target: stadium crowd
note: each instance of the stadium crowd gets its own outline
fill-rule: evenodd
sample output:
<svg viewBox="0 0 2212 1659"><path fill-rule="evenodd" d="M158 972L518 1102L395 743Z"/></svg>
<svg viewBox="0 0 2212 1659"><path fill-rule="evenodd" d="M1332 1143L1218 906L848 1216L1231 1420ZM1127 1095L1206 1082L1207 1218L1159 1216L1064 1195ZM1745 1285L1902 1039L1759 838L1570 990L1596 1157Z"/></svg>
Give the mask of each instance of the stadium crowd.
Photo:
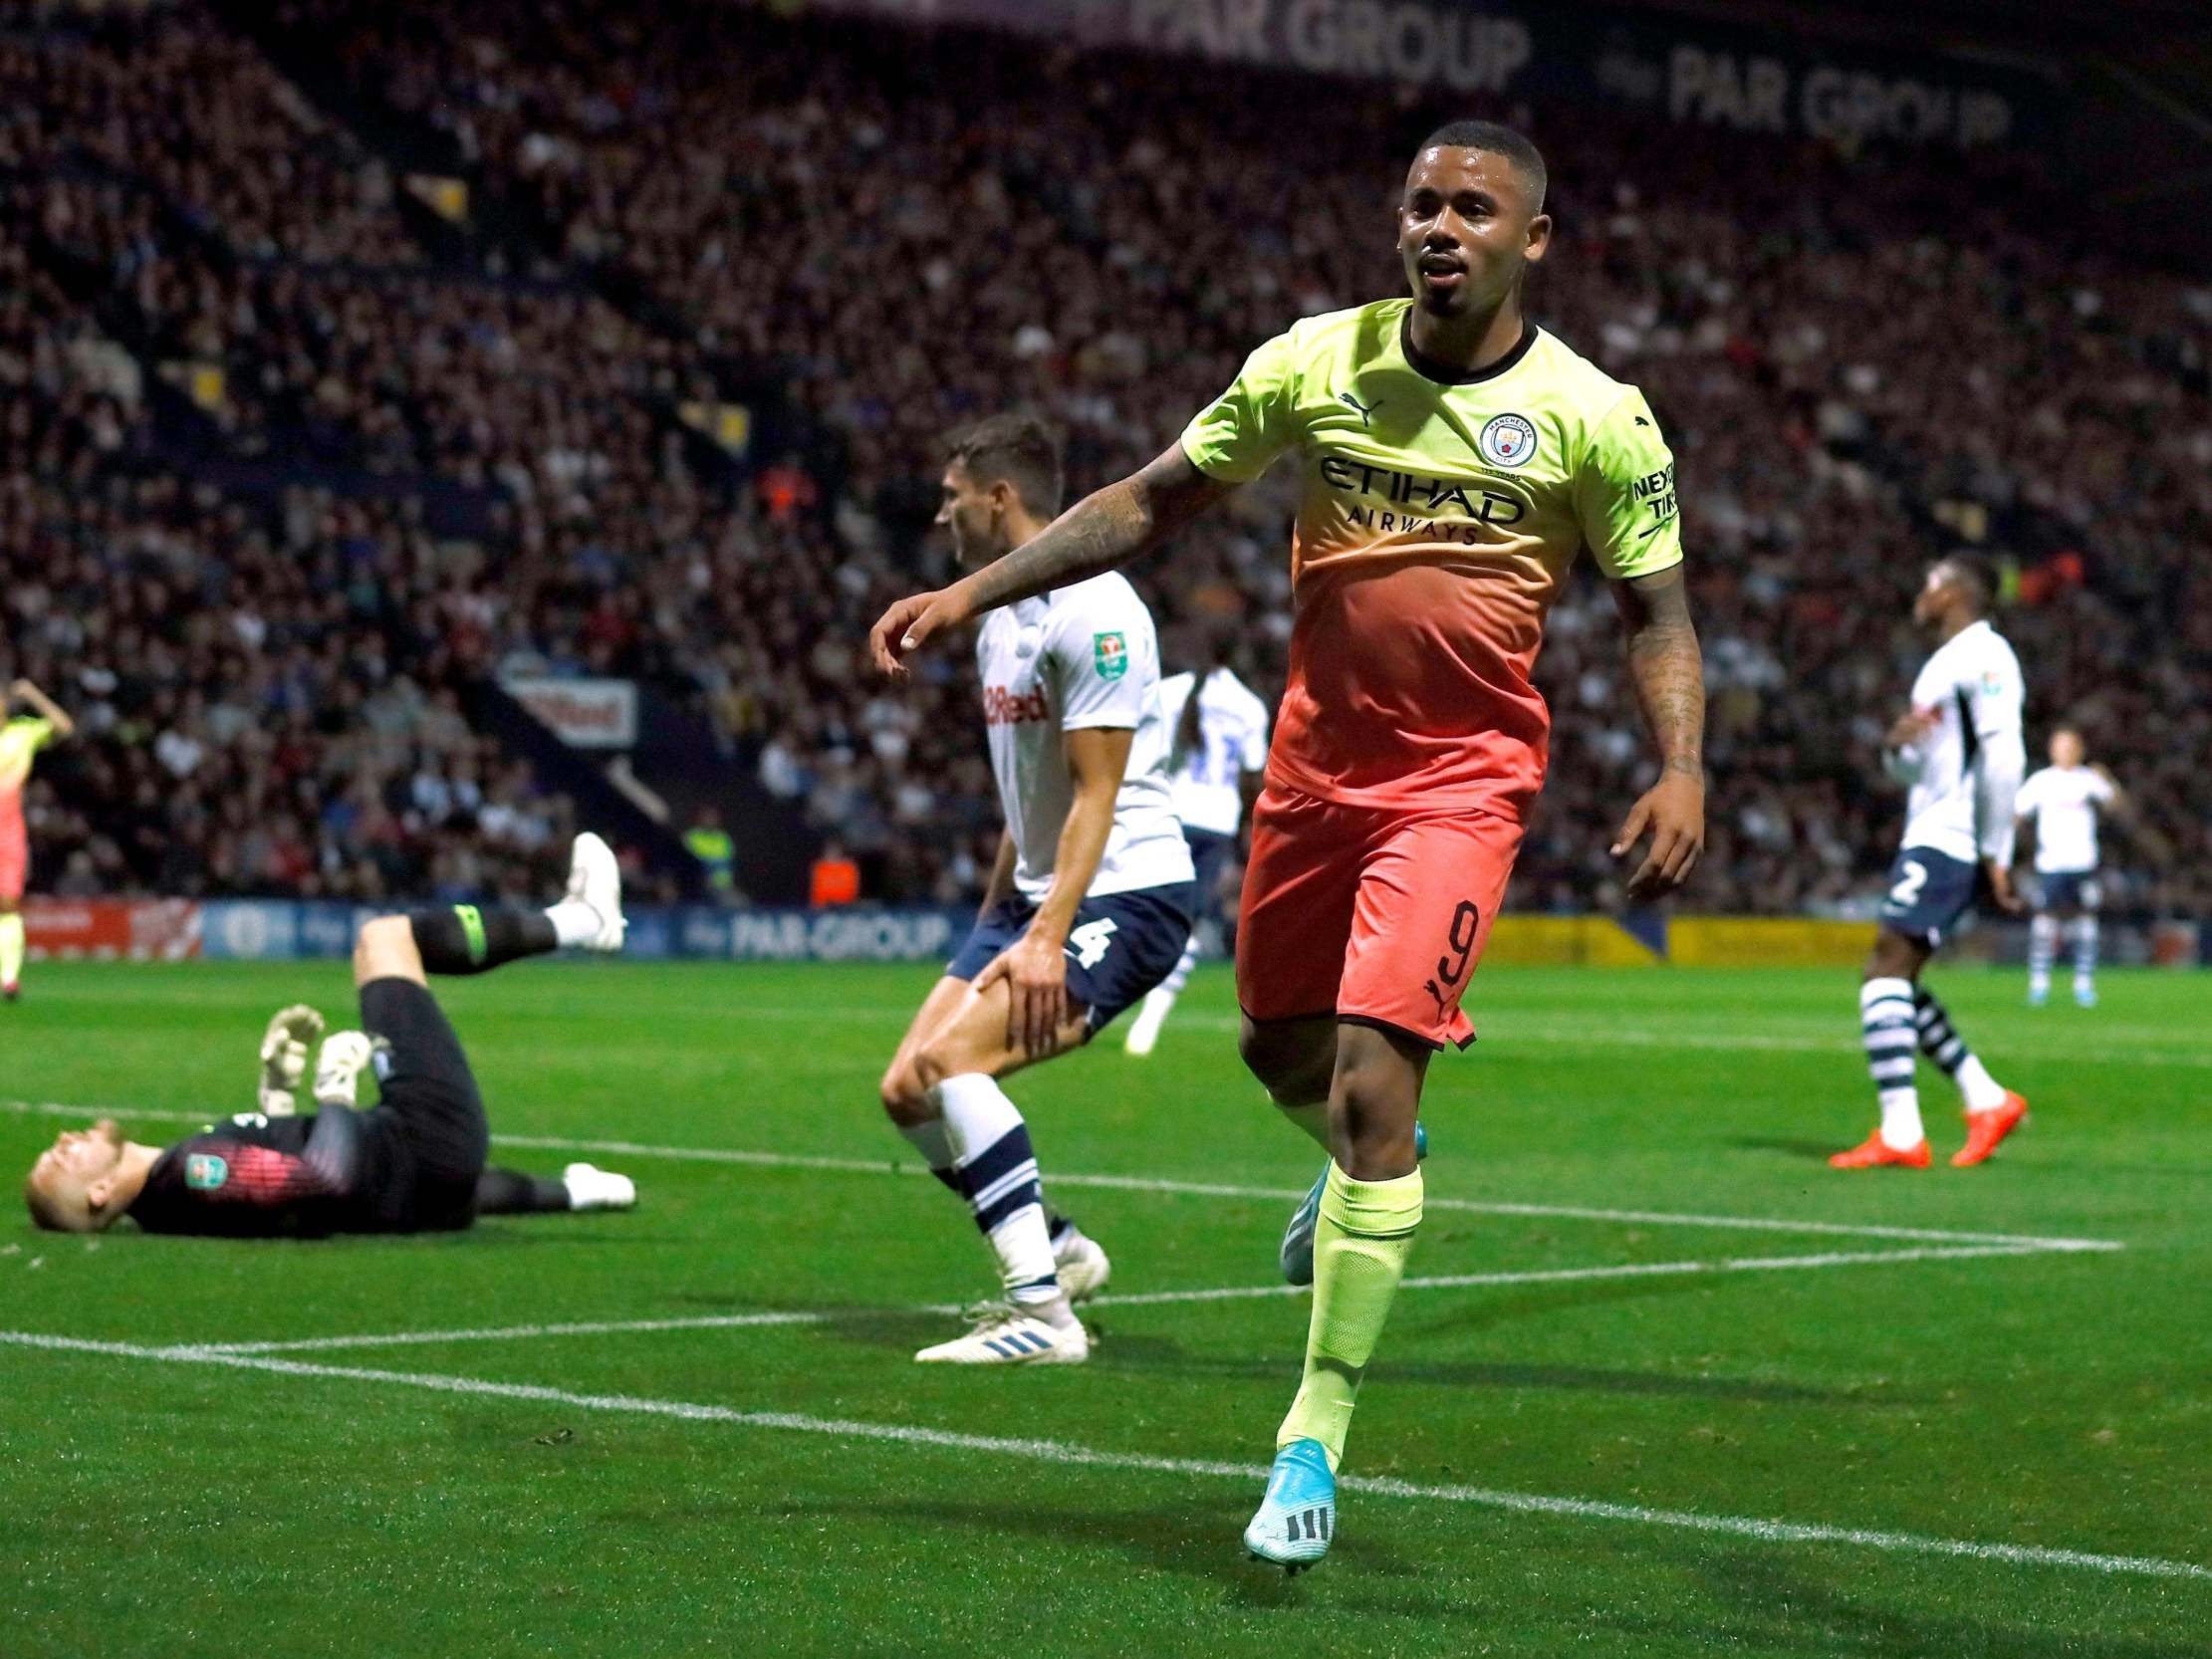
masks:
<svg viewBox="0 0 2212 1659"><path fill-rule="evenodd" d="M1045 408L1066 430L1079 489L1148 458L1290 318L1397 291L1386 213L1407 144L1439 111L1380 94L1323 100L1257 72L769 19L756 9L287 0L250 36L201 0L0 27L0 377L11 391L0 456L1 654L90 711L95 739L33 789L38 880L104 890L345 892L521 888L569 813L460 718L462 687L502 665L638 676L710 719L721 754L862 858L877 897L966 897L988 867L994 810L958 654L894 696L871 682L857 646L882 602L944 557L924 536L946 429L1011 402ZM1677 454L1711 693L1712 820L1699 908L1840 908L1876 889L1900 812L1874 754L1924 646L1905 620L1910 592L1934 552L1979 542L2021 573L2003 621L2026 663L2035 729L2073 719L2138 800L2148 832L2119 842L2117 903L2168 912L2212 910L2212 580L2192 554L2212 533L2212 289L2126 270L2052 238L2033 177L1962 177L1957 162L1747 143L1549 107L1519 112L1551 155L1559 233L1533 307L1551 328L1649 394ZM1647 766L1602 586L1585 575L1556 609L1539 673L1556 715L1554 775L1512 892L1524 909L1613 903L1607 832ZM1273 480L1135 576L1183 657L1197 622L1236 622L1244 677L1272 695L1289 626L1283 480ZM441 146L483 219L457 241L406 196L380 143ZM683 406L727 398L775 410L773 447L733 460L684 424ZM467 536L437 534L420 504L444 491L477 505ZM364 114L353 131L278 68L271 51ZM261 464L250 485L193 482L191 455Z"/></svg>

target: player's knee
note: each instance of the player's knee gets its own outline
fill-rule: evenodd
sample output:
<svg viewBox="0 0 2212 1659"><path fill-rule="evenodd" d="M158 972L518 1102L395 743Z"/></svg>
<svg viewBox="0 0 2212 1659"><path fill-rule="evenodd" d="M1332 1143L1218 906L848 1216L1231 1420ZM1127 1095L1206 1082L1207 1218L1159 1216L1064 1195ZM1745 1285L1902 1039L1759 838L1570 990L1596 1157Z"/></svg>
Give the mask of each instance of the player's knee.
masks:
<svg viewBox="0 0 2212 1659"><path fill-rule="evenodd" d="M1909 980L1915 978L1924 960L1924 953L1911 941L1898 934L1885 930L1878 933L1864 965L1861 979L1901 978Z"/></svg>
<svg viewBox="0 0 2212 1659"><path fill-rule="evenodd" d="M1379 1037L1375 1042L1350 1045L1340 1059L1330 1093L1332 1138L1339 1163L1356 1180L1392 1179L1410 1173L1416 1166L1415 1125L1418 1113L1420 1069Z"/></svg>
<svg viewBox="0 0 2212 1659"><path fill-rule="evenodd" d="M1317 1103L1327 1098L1336 1057L1333 1031L1326 1034L1326 1041L1317 1048L1304 1030L1293 1031L1278 1025L1259 1024L1246 1017L1240 1026L1239 1051L1242 1061L1279 1106L1290 1108Z"/></svg>
<svg viewBox="0 0 2212 1659"><path fill-rule="evenodd" d="M409 919L402 915L376 917L363 924L357 935L354 953L354 972L357 985L382 978L398 978L425 984L424 969Z"/></svg>
<svg viewBox="0 0 2212 1659"><path fill-rule="evenodd" d="M911 1086L916 1097L922 1096L950 1076L975 1068L972 1061L963 1056L955 1042L941 1038L919 1045L910 1057Z"/></svg>
<svg viewBox="0 0 2212 1659"><path fill-rule="evenodd" d="M927 1097L928 1085L922 1082L910 1059L902 1059L887 1069L879 1084L879 1095L884 1111L891 1122L903 1128L924 1121L933 1114Z"/></svg>

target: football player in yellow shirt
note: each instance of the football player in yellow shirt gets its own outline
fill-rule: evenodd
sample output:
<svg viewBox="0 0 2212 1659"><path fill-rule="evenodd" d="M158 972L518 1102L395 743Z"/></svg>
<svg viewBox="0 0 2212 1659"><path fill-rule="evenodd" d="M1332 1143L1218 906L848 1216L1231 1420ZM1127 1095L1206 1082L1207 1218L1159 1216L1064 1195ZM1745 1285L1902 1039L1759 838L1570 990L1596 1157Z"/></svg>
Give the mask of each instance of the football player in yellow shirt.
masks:
<svg viewBox="0 0 2212 1659"><path fill-rule="evenodd" d="M69 716L28 679L17 679L11 687L8 701L28 707L32 713L11 718L0 724L0 998L11 1004L20 998L20 971L25 953L25 927L20 907L28 876L27 829L23 812L23 793L35 756L51 742L70 736L76 730Z"/></svg>
<svg viewBox="0 0 2212 1659"><path fill-rule="evenodd" d="M1285 1276L1315 1287L1303 1384L1277 1435L1276 1468L1244 1540L1253 1554L1296 1571L1325 1555L1335 1529L1335 1481L1359 1379L1371 1357L1422 1214L1418 1105L1431 1055L1473 1037L1460 1003L1491 927L1548 760L1548 710L1529 678L1551 603L1585 546L1614 588L1634 690L1658 750L1659 773L1611 837L1616 857L1650 836L1626 889L1631 900L1659 898L1686 879L1703 842L1703 677L1683 577L1673 460L1646 401L1525 317L1524 277L1552 243L1543 157L1522 133L1474 120L1443 126L1420 146L1397 204L1397 245L1410 294L1304 321L1254 351L1236 381L1154 462L1076 504L1020 549L943 590L901 599L876 623L870 642L885 671L948 626L1130 562L1288 453L1303 485L1291 556L1297 611L1285 694L1256 817L1236 952L1243 1058L1287 1116L1329 1150L1330 1164L1284 1238Z"/></svg>

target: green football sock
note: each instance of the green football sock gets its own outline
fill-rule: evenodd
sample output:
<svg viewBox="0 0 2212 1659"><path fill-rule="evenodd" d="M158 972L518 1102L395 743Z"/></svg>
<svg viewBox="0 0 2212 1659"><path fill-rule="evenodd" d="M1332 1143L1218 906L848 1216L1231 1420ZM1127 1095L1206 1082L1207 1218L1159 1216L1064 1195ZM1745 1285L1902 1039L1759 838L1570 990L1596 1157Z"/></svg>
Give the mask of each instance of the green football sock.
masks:
<svg viewBox="0 0 2212 1659"><path fill-rule="evenodd" d="M1278 1447L1309 1437L1322 1443L1333 1471L1340 1461L1359 1382L1380 1334L1422 1214L1423 1182L1419 1170L1391 1180L1360 1183L1332 1162L1316 1226L1314 1295L1304 1378L1300 1391L1278 1434Z"/></svg>

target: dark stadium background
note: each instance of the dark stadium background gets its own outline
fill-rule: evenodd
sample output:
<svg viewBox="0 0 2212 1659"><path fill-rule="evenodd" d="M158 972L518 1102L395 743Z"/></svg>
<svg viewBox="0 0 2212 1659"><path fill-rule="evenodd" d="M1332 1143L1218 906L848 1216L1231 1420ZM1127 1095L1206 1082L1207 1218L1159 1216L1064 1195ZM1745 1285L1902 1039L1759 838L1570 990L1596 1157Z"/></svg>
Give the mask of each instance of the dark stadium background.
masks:
<svg viewBox="0 0 2212 1659"><path fill-rule="evenodd" d="M1394 290L1382 208L1415 136L1449 114L1524 121L1551 155L1561 241L1537 284L1536 315L1651 397L1677 452L1711 691L1712 842L1690 902L1704 912L1860 914L1877 890L1899 817L1874 749L1921 649L1903 615L1924 562L1961 543L1998 559L2030 686L2031 754L2056 719L2077 720L2142 807L2113 842L2110 905L2138 923L2212 913L2212 55L2203 8L2180 0L2064 10L1965 0L1819 8L1747 3L1479 12L1427 0L1431 24L1521 18L1537 51L1494 92L1299 72L1101 44L1102 21L1174 7L547 4L178 2L0 9L0 675L31 674L79 714L86 735L43 760L30 789L35 893L70 899L521 897L557 878L572 826L610 828L647 900L802 903L818 855L851 855L868 900L954 906L978 891L997 824L960 650L894 694L867 673L859 647L884 601L945 570L928 528L940 436L963 417L1021 402L1065 425L1078 488L1149 456L1290 317ZM1557 609L1540 676L1558 718L1552 783L1514 884L1516 908L1567 912L1618 905L1606 834L1646 765L1601 585L1585 576ZM1288 601L1281 479L1135 573L1181 658L1203 622L1235 625L1239 668L1265 694L1279 687ZM1823 72L2003 99L2006 129L1972 145L1806 131L1806 79ZM1755 133L1668 111L1682 50L1790 76L1788 131ZM734 893L718 893L682 837L712 811L734 839ZM1026 19L1025 32L901 27L899 10ZM617 749L569 746L531 708L589 737L635 735Z"/></svg>

